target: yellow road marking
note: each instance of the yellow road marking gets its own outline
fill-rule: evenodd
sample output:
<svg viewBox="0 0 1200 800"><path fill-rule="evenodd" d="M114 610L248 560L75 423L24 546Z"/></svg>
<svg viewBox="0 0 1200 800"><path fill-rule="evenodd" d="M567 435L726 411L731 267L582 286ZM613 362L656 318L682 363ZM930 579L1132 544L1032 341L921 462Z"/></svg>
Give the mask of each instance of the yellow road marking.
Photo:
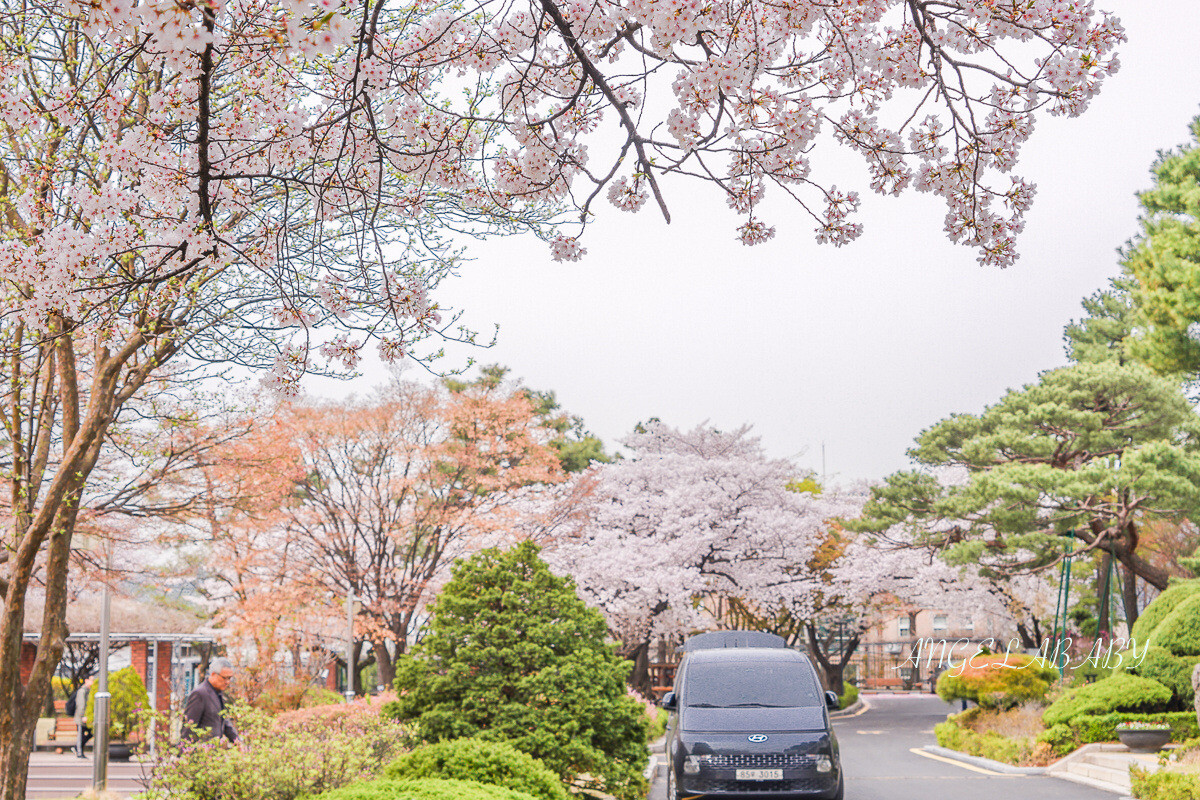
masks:
<svg viewBox="0 0 1200 800"><path fill-rule="evenodd" d="M1015 775L997 772L949 758L926 752L918 748L911 748L910 752L923 757L953 765L962 768L991 776L1004 777L1024 777L1024 775Z"/></svg>
<svg viewBox="0 0 1200 800"><path fill-rule="evenodd" d="M860 698L862 705L860 709L852 714L835 719L847 719L859 716L871 709L871 705L864 699Z"/></svg>

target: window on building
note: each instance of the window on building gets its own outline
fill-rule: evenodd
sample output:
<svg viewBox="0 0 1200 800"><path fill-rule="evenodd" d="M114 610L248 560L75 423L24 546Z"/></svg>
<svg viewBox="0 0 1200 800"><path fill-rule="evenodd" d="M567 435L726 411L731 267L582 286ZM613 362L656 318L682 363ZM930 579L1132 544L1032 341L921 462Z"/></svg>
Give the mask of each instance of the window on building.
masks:
<svg viewBox="0 0 1200 800"><path fill-rule="evenodd" d="M934 632L945 632L948 628L948 618L947 614L934 614L932 628Z"/></svg>
<svg viewBox="0 0 1200 800"><path fill-rule="evenodd" d="M973 632L975 627L975 624L973 618L969 618L965 620L964 625L965 630Z"/></svg>
<svg viewBox="0 0 1200 800"><path fill-rule="evenodd" d="M911 631L910 624L910 620L907 616L899 619L898 622L898 631L900 636L909 636Z"/></svg>

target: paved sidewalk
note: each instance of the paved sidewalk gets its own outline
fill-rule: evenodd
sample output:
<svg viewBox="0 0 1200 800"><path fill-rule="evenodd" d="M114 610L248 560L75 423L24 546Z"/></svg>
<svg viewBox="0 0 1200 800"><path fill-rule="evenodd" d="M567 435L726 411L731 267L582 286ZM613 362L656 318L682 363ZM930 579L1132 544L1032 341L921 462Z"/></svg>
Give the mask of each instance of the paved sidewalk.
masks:
<svg viewBox="0 0 1200 800"><path fill-rule="evenodd" d="M82 760L69 752L60 754L52 752L36 751L31 755L26 798L30 800L60 800L77 797L93 785L93 754L89 749ZM108 767L108 790L125 798L142 790L142 766L138 761L122 762L110 761Z"/></svg>

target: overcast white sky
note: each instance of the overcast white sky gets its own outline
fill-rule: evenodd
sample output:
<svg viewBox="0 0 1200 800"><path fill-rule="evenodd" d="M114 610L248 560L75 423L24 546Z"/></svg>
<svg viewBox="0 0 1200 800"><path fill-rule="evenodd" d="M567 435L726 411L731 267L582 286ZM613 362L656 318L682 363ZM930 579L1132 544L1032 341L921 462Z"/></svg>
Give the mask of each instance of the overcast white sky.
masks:
<svg viewBox="0 0 1200 800"><path fill-rule="evenodd" d="M1063 364L1062 326L1080 315L1080 300L1118 273L1116 248L1136 232L1136 191L1149 187L1148 169L1157 151L1186 141L1188 122L1200 112L1200 4L1193 0L1095 0L1121 17L1131 39L1120 51L1123 66L1081 119L1042 119L1017 171L1038 184L1038 195L1019 245L1024 257L1010 269L980 268L971 249L952 246L942 233L943 206L926 195L879 198L868 190L860 163L827 150L816 158L817 171L863 194L864 236L841 250L813 243L811 221L782 202L769 213L779 232L771 242L748 249L735 242L735 219L715 192L677 185L668 197L675 221L666 226L650 204L635 216L605 208L585 239L590 254L578 264L554 264L544 245L527 237L472 245L472 262L437 292L438 301L460 309L477 328L500 324L499 344L476 355L482 363L505 363L531 387L556 390L562 403L610 445L651 415L685 429L706 420L724 429L751 423L770 453L820 472L822 443L831 480L876 479L909 464L904 452L921 430L953 412L977 412L1010 388L1031 382L1040 371Z"/></svg>

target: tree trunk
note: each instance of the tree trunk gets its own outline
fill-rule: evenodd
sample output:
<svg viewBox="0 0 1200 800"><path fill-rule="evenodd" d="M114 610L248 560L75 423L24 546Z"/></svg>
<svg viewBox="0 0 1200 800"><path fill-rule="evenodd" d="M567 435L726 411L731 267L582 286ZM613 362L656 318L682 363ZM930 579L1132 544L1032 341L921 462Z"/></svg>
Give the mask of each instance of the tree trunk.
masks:
<svg viewBox="0 0 1200 800"><path fill-rule="evenodd" d="M857 650L862 633L861 629L854 632L846 642L839 657L836 661L819 640L815 624L805 621L804 626L808 641L808 649L815 660L818 674L824 689L834 691L841 696L843 688L845 668Z"/></svg>
<svg viewBox="0 0 1200 800"><path fill-rule="evenodd" d="M1137 587L1137 577L1132 570L1125 568L1121 570L1122 576L1122 601L1128 628L1127 635L1131 634L1133 625L1139 616Z"/></svg>
<svg viewBox="0 0 1200 800"><path fill-rule="evenodd" d="M632 661L634 665L626 683L644 697L653 698L652 686L649 673L649 658L650 644L649 640L637 643L632 649L627 649L622 653L623 657Z"/></svg>
<svg viewBox="0 0 1200 800"><path fill-rule="evenodd" d="M365 665L360 658L364 643L363 641L355 641L353 649L353 664L348 666L347 684L357 698L364 695L362 684L361 670Z"/></svg>
<svg viewBox="0 0 1200 800"><path fill-rule="evenodd" d="M1111 639L1112 634L1110 616L1111 580L1112 556L1106 552L1101 555L1097 568L1097 619L1096 640L1106 636Z"/></svg>
<svg viewBox="0 0 1200 800"><path fill-rule="evenodd" d="M1018 622L1016 626L1018 635L1021 642L1022 648L1028 650L1037 648L1040 643L1036 642L1029 630L1023 622Z"/></svg>
<svg viewBox="0 0 1200 800"><path fill-rule="evenodd" d="M377 667L378 682L387 689L391 689L393 685L395 677L395 668L392 657L384 642L373 643L373 650Z"/></svg>

